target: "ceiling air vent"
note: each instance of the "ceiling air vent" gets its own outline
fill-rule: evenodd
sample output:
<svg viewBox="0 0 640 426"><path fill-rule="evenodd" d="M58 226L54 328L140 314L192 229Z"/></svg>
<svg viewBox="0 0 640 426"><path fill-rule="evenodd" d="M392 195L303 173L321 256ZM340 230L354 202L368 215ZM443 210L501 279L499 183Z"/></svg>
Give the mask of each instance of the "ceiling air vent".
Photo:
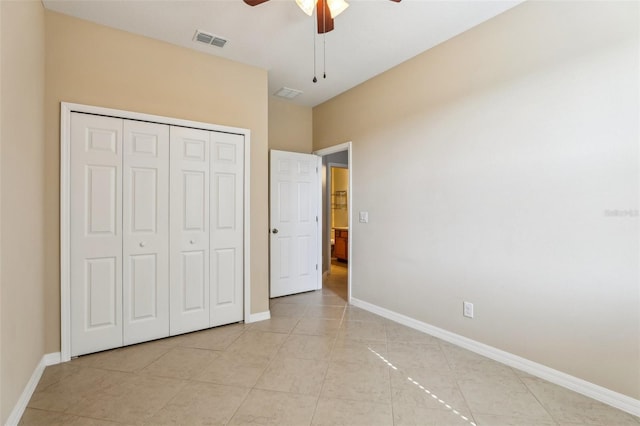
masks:
<svg viewBox="0 0 640 426"><path fill-rule="evenodd" d="M292 99L298 96L303 93L302 91L285 87L283 87L273 94L275 96L286 99Z"/></svg>
<svg viewBox="0 0 640 426"><path fill-rule="evenodd" d="M209 33L198 30L196 30L194 37L194 41L195 41L209 45L211 45L222 48L227 42L227 40Z"/></svg>

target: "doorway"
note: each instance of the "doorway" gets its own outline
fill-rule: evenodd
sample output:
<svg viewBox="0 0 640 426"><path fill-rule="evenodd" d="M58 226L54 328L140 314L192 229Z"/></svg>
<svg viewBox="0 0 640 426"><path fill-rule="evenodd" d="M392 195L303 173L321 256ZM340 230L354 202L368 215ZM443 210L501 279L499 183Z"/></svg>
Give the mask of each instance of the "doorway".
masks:
<svg viewBox="0 0 640 426"><path fill-rule="evenodd" d="M353 221L352 208L352 164L351 141L314 152L314 153L322 158L322 265L323 287L329 288L348 302L351 298L351 272L353 239L354 234L352 225Z"/></svg>

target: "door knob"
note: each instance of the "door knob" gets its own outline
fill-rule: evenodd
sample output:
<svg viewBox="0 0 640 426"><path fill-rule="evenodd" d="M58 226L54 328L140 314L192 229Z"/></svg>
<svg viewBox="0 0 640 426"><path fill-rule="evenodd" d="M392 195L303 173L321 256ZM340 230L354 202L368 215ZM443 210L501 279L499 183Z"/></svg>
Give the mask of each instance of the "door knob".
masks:
<svg viewBox="0 0 640 426"><path fill-rule="evenodd" d="M144 242L140 242L139 245L140 247L144 247L145 245L145 243Z"/></svg>
<svg viewBox="0 0 640 426"><path fill-rule="evenodd" d="M195 244L195 240L191 239L193 240L190 240L190 244L193 244L191 245Z"/></svg>
<svg viewBox="0 0 640 426"><path fill-rule="evenodd" d="M274 228L272 231L273 234L277 234L279 232L278 229Z"/></svg>

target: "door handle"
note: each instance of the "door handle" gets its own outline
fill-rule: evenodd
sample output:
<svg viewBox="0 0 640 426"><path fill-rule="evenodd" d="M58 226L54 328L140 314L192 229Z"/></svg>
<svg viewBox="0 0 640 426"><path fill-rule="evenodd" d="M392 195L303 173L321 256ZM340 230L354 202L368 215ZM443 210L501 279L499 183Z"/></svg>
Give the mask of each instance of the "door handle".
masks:
<svg viewBox="0 0 640 426"><path fill-rule="evenodd" d="M195 244L195 240L191 239L190 242L190 244L193 244L191 245Z"/></svg>
<svg viewBox="0 0 640 426"><path fill-rule="evenodd" d="M279 232L277 228L274 228L272 231L273 234L277 234Z"/></svg>
<svg viewBox="0 0 640 426"><path fill-rule="evenodd" d="M144 247L145 245L145 243L144 242L140 242L139 245L140 247Z"/></svg>

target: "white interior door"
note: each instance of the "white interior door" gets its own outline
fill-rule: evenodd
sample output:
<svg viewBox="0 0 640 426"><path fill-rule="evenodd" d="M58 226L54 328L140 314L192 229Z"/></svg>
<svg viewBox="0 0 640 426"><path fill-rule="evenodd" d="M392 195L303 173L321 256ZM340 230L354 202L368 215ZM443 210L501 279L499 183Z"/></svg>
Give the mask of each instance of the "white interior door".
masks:
<svg viewBox="0 0 640 426"><path fill-rule="evenodd" d="M169 125L124 120L123 149L124 153L123 166L123 321L124 345L132 344L168 336L169 332Z"/></svg>
<svg viewBox="0 0 640 426"><path fill-rule="evenodd" d="M171 242L170 263L171 272L170 283L170 334L174 335L209 327L210 321L209 248L209 213L210 139L211 132L202 130L179 127L171 127L170 132L170 238Z"/></svg>
<svg viewBox="0 0 640 426"><path fill-rule="evenodd" d="M70 289L71 357L120 346L123 342L122 311L122 134L123 120L114 118L72 113L71 117L70 172L70 243L71 248L70 263Z"/></svg>
<svg viewBox="0 0 640 426"><path fill-rule="evenodd" d="M270 297L276 297L318 289L318 243L319 229L318 214L319 186L318 181L319 177L320 157L314 155L271 150L270 167L270 219L271 223L270 252Z"/></svg>

